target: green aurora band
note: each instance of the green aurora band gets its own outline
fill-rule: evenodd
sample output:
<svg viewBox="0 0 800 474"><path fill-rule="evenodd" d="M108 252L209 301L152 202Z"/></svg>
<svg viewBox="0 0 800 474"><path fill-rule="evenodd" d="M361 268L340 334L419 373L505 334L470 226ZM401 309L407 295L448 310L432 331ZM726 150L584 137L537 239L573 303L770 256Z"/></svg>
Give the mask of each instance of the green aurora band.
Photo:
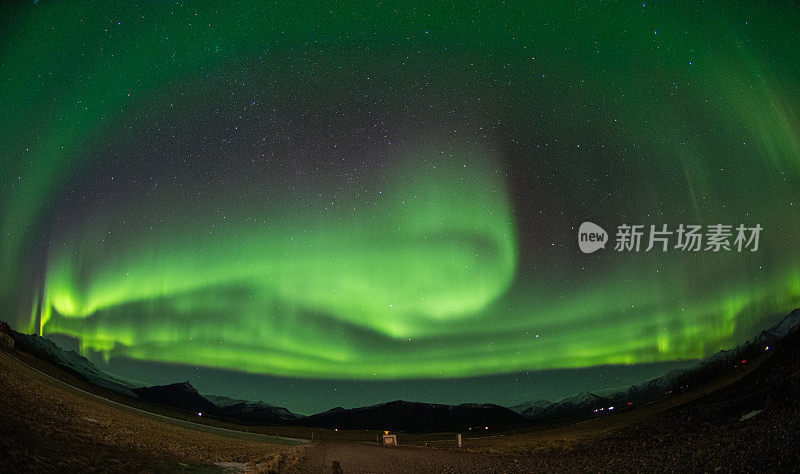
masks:
<svg viewBox="0 0 800 474"><path fill-rule="evenodd" d="M229 2L212 11L205 4L151 5L145 11L117 3L64 2L8 10L0 59L2 131L1 278L2 313L33 331L77 337L83 353L310 378L384 379L461 377L542 369L653 362L701 357L739 342L800 303L800 79L799 19L795 13L749 4L723 11L710 6L641 9L593 3L585 10L566 11L546 3L535 14L513 11L477 14L444 9L420 16L416 9L337 16L326 7L310 13L252 2ZM84 207L63 197L82 183L86 169L120 166L110 157L117 146L157 132L150 122L207 114L228 92L216 86L234 69L242 83L274 81L274 98L305 92L303 104L329 117L337 99L346 103L365 88L396 89L374 107L394 118L410 108L456 109L456 103L477 117L472 121L433 111L424 125L405 126L405 146L384 153L379 179L342 191L340 186L316 183L299 190L276 190L241 198L239 189L281 185L280 181L236 175L236 186L214 186L188 200L176 183L148 196L119 195ZM764 229L758 253L664 252L577 254L576 228L584 219L600 223L610 231L618 224L761 224ZM202 98L191 104L174 98L181 89ZM465 129L463 142L444 129L454 123ZM141 136L122 126L142 122ZM231 160L247 162L247 153L239 149ZM721 27L721 35L705 30L708 22ZM477 130L480 120L497 125Z"/></svg>

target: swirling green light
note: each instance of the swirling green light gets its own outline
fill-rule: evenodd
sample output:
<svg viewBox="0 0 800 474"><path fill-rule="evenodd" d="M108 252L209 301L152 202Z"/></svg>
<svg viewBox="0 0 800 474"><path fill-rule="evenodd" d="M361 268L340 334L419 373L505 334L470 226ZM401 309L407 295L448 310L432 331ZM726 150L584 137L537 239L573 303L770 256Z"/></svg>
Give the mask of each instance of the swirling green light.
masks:
<svg viewBox="0 0 800 474"><path fill-rule="evenodd" d="M365 378L453 377L563 367L640 363L698 357L731 346L800 302L798 250L800 167L798 49L796 18L776 6L721 11L713 6L629 7L593 3L584 8L543 5L536 12L497 10L484 14L458 11L339 14L329 7L302 13L288 6L230 2L216 9L197 3L147 6L57 2L9 10L6 41L0 52L2 187L0 210L0 302L15 323L80 339L83 352L291 376ZM188 121L195 129L181 140L197 142L240 123L213 119L213 103L232 110L261 92L264 104L243 119L254 130L273 112L293 130L278 138L318 134L315 152L334 162L355 162L381 178L347 188L341 180L295 188L269 175L223 184L218 176L203 195L188 200L177 184L152 197L112 190L89 171L126 168L113 158L120 142L133 166L154 166L136 140L155 135L167 123ZM759 253L578 255L573 227L587 218L604 224L759 223L765 228ZM343 158L311 121L334 123L349 112L354 116L342 128L368 131L385 122L406 146L379 153L361 146L375 137L355 131ZM196 152L185 168L210 160L240 168L265 137L252 135L231 155ZM109 193L97 203L65 198L74 187ZM707 22L720 26L724 34L708 37ZM252 193L257 186L282 188L271 194ZM288 151L277 147L277 160L291 161Z"/></svg>

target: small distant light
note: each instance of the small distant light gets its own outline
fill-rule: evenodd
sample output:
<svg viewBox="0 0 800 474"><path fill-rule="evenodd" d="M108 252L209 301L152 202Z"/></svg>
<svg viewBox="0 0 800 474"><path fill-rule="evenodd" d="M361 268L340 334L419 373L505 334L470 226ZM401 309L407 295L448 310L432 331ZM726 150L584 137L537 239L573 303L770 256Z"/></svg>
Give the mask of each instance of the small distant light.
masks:
<svg viewBox="0 0 800 474"><path fill-rule="evenodd" d="M742 360L741 362L742 364L746 364L747 362L747 360Z"/></svg>
<svg viewBox="0 0 800 474"><path fill-rule="evenodd" d="M485 430L488 430L490 428L487 426L486 425Z"/></svg>
<svg viewBox="0 0 800 474"><path fill-rule="evenodd" d="M598 411L598 409L594 409L594 413L597 413Z"/></svg>
<svg viewBox="0 0 800 474"><path fill-rule="evenodd" d="M628 406L632 405L632 402L628 402L627 404Z"/></svg>
<svg viewBox="0 0 800 474"><path fill-rule="evenodd" d="M197 415L198 417L202 417L202 412L198 412Z"/></svg>
<svg viewBox="0 0 800 474"><path fill-rule="evenodd" d="M612 406L607 409L609 410L614 410L614 406Z"/></svg>
<svg viewBox="0 0 800 474"><path fill-rule="evenodd" d="M766 346L765 349L765 351L768 351L769 350L769 346Z"/></svg>
<svg viewBox="0 0 800 474"><path fill-rule="evenodd" d="M335 428L335 431L338 432L338 428Z"/></svg>

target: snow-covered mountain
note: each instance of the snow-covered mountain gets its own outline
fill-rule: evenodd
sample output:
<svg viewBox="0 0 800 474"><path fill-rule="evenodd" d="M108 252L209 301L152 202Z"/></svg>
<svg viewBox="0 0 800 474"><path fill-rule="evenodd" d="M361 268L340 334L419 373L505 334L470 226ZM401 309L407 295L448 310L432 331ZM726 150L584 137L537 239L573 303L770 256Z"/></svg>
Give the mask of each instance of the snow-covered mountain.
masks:
<svg viewBox="0 0 800 474"><path fill-rule="evenodd" d="M703 359L694 367L684 370L673 370L664 375L620 391L602 396L586 392L568 397L558 402L549 402L545 400L534 402L525 402L509 407L531 421L541 421L559 418L580 416L584 417L605 414L634 405L665 396L717 377L722 373L747 364L749 360L759 357L769 350L770 346L777 344L800 326L800 308L793 311L772 327L761 332L752 339L733 349L720 351Z"/></svg>
<svg viewBox="0 0 800 474"><path fill-rule="evenodd" d="M47 339L34 334L29 335L12 331L16 349L22 350L59 366L93 384L119 392L130 396L134 396L132 389L136 387L135 383L105 372L99 369L87 359L74 351L66 351Z"/></svg>
<svg viewBox="0 0 800 474"><path fill-rule="evenodd" d="M266 424L285 424L303 417L284 408L276 406L260 401L256 402L234 399L222 396L204 395L204 397L214 404L217 408L217 412L227 417L253 423Z"/></svg>
<svg viewBox="0 0 800 474"><path fill-rule="evenodd" d="M534 402L527 401L517 405L511 406L509 408L514 411L521 414L522 413L531 410L540 410L548 407L554 403L546 400L538 400Z"/></svg>
<svg viewBox="0 0 800 474"><path fill-rule="evenodd" d="M590 392L583 392L565 398L558 402L554 403L549 403L541 400L520 414L527 420L535 420L539 421L572 417L576 414L582 414L603 411L611 408L613 411L613 402L609 399Z"/></svg>

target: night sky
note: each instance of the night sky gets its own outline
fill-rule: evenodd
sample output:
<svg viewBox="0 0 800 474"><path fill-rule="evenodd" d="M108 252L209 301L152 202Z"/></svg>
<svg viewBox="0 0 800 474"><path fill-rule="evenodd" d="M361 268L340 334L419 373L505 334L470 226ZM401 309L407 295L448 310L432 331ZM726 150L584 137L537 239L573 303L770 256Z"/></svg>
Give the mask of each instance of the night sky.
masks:
<svg viewBox="0 0 800 474"><path fill-rule="evenodd" d="M336 3L299 8L288 2L226 2L213 8L205 2L81 2L40 0L3 6L0 12L0 312L14 326L75 347L106 370L150 384L189 380L202 392L264 400L304 412L402 399L437 402L517 402L630 384L742 342L800 304L800 9L794 3L695 3L545 2L525 8L487 3L372 5L347 10ZM593 221L614 236L618 225L728 225L762 226L757 251L684 251L673 246L638 252L607 248L588 255L577 249L578 226Z"/></svg>

